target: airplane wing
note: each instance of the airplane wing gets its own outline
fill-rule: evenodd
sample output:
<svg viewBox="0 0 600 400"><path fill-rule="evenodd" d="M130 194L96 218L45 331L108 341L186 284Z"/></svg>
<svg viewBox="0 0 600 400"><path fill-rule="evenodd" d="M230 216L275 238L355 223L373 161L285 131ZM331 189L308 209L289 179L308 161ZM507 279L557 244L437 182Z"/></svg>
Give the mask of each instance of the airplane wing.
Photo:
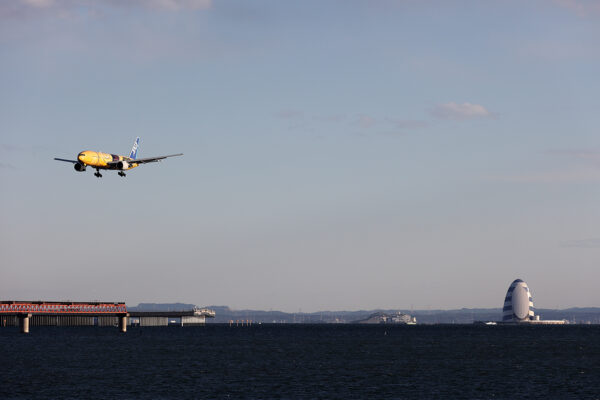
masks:
<svg viewBox="0 0 600 400"><path fill-rule="evenodd" d="M184 153L179 153L177 154L168 155L162 156L145 158L130 160L129 163L142 164L146 163L157 162L166 158L171 157L178 156L182 156L183 154Z"/></svg>
<svg viewBox="0 0 600 400"><path fill-rule="evenodd" d="M54 160L56 160L66 162L74 163L75 164L79 162L75 160L73 160L63 159L59 158L54 158Z"/></svg>

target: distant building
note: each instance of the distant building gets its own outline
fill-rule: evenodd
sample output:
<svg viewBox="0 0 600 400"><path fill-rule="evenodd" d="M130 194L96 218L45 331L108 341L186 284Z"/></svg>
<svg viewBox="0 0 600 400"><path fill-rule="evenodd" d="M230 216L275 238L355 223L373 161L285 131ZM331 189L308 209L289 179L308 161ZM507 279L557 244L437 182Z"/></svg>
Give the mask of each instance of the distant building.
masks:
<svg viewBox="0 0 600 400"><path fill-rule="evenodd" d="M516 279L509 287L505 298L503 310L503 315L502 322L521 322L534 319L534 312L533 301L530 290L526 283L520 279Z"/></svg>
<svg viewBox="0 0 600 400"><path fill-rule="evenodd" d="M399 312L391 316L391 322L394 323L407 324L416 323L416 318L410 315Z"/></svg>
<svg viewBox="0 0 600 400"><path fill-rule="evenodd" d="M526 283L520 279L516 279L509 287L504 301L502 321L504 323L521 323L544 324L562 324L569 323L565 320L540 320L540 317L535 315L534 310L533 301L530 289Z"/></svg>
<svg viewBox="0 0 600 400"><path fill-rule="evenodd" d="M362 320L356 321L351 322L353 323L368 324L403 324L412 325L416 324L416 317L397 311L396 313L390 315L382 312L377 312L372 314L367 318Z"/></svg>

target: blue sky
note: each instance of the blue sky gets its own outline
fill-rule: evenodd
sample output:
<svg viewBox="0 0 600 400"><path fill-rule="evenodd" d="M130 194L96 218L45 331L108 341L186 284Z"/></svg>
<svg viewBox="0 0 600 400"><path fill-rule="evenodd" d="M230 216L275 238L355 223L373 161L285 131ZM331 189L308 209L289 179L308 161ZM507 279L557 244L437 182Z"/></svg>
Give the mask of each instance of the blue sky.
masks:
<svg viewBox="0 0 600 400"><path fill-rule="evenodd" d="M313 311L328 309L500 307L509 284L518 277L528 282L537 307L600 306L596 288L600 255L599 201L600 151L598 102L600 58L600 7L593 1L302 1L149 0L145 1L22 0L0 4L0 185L0 298L13 299L125 300L132 305L142 301L176 301L252 308ZM184 152L186 156L132 170L124 180L111 172L98 181L90 171L79 173L52 157L70 158L85 149L127 154L136 135L141 137L139 157Z"/></svg>

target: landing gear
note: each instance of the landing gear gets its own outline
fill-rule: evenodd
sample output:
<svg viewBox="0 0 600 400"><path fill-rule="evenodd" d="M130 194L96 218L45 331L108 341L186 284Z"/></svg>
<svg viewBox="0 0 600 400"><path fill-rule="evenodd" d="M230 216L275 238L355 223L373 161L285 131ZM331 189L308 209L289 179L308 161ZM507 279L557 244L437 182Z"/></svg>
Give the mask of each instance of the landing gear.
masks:
<svg viewBox="0 0 600 400"><path fill-rule="evenodd" d="M102 173L101 175L99 169L96 169L97 172L93 174L98 178L101 178L102 177Z"/></svg>
<svg viewBox="0 0 600 400"><path fill-rule="evenodd" d="M119 176L124 177L127 175L122 171L119 171L118 174Z"/></svg>

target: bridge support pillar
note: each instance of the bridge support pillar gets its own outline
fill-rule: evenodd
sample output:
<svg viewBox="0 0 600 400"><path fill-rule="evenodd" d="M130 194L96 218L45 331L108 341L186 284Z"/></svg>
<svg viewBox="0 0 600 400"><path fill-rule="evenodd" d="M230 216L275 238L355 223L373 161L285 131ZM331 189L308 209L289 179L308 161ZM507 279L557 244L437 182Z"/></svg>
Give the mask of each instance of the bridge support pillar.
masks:
<svg viewBox="0 0 600 400"><path fill-rule="evenodd" d="M119 331L123 333L125 333L127 329L127 317L126 315L124 316L120 316L118 317L119 323Z"/></svg>
<svg viewBox="0 0 600 400"><path fill-rule="evenodd" d="M18 317L19 321L19 325L21 333L29 333L30 317L33 315L29 314L20 314Z"/></svg>

